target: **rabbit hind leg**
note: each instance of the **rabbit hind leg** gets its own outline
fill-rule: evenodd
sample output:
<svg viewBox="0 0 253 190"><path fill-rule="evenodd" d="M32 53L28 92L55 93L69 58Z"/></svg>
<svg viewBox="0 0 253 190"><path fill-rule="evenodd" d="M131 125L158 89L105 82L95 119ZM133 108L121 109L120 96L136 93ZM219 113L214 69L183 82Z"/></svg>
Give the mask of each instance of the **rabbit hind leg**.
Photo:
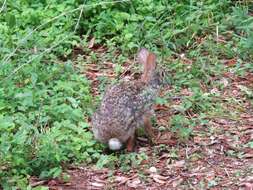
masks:
<svg viewBox="0 0 253 190"><path fill-rule="evenodd" d="M153 129L151 120L150 116L144 116L144 129L147 134L151 140L153 144L154 142L155 144L154 140L155 142L155 134Z"/></svg>
<svg viewBox="0 0 253 190"><path fill-rule="evenodd" d="M134 133L128 138L126 147L128 152L133 152L134 151L135 143L135 133Z"/></svg>

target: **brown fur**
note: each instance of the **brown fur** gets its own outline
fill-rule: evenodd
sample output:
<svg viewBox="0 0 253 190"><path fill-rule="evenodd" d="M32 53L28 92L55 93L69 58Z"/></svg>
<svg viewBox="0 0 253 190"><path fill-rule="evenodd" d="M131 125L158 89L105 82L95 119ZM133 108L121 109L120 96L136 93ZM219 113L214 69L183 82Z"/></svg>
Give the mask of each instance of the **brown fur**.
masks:
<svg viewBox="0 0 253 190"><path fill-rule="evenodd" d="M152 53L145 49L141 49L138 55L138 60L140 64L143 64L144 68L143 74L141 80L126 82L128 81L123 81L118 84L109 87L105 93L100 106L98 110L94 114L92 118L92 128L94 135L96 139L103 143L107 143L112 138L117 138L121 143L125 143L128 141L127 145L127 149L132 150L132 146L134 145L134 135L136 128L140 127L145 125L146 132L153 137L152 127L151 125L150 118L154 112L152 108L155 99L158 95L161 87L161 77L157 71L156 73L156 56Z"/></svg>

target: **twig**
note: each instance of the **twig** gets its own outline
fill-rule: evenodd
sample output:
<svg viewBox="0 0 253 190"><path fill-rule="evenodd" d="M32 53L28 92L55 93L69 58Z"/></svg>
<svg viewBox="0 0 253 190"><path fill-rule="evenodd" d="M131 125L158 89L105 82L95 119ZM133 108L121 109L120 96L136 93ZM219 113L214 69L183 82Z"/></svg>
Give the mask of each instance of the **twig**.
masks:
<svg viewBox="0 0 253 190"><path fill-rule="evenodd" d="M225 171L228 177L230 177L230 176L226 168L224 168Z"/></svg>
<svg viewBox="0 0 253 190"><path fill-rule="evenodd" d="M44 180L36 182L35 182L31 184L31 187L34 187L45 184L46 181Z"/></svg>
<svg viewBox="0 0 253 190"><path fill-rule="evenodd" d="M189 157L188 151L189 151L188 145L186 145L185 153L186 155L187 160Z"/></svg>
<svg viewBox="0 0 253 190"><path fill-rule="evenodd" d="M217 24L216 29L216 41L218 45L219 39L219 26Z"/></svg>
<svg viewBox="0 0 253 190"><path fill-rule="evenodd" d="M5 6L6 2L6 0L3 2L3 4L0 10L0 14L2 12Z"/></svg>

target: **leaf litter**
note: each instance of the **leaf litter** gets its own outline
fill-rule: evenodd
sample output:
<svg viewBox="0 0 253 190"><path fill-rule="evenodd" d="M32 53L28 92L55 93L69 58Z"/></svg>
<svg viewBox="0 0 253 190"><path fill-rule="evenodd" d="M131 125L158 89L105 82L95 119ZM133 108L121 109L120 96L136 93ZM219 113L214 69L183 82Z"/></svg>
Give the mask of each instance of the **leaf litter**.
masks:
<svg viewBox="0 0 253 190"><path fill-rule="evenodd" d="M216 117L210 118L208 126L196 126L193 130L194 136L186 143L182 143L169 131L161 131L159 140L155 146L150 146L145 138L139 136L137 146L137 152L144 152L149 156L149 160L143 161L138 169L131 169L127 174L119 170L102 169L95 169L89 166L85 166L81 168L74 167L66 171L70 177L69 182L63 182L59 180L55 180L41 181L35 178L31 178L31 184L35 186L43 184L48 186L52 189L152 189L230 189L253 189L253 149L246 146L246 144L253 140L253 112L252 106L248 101L244 101L241 112L236 120L227 118L222 118ZM252 75L248 73L248 78L240 77L234 75L230 73L225 73L221 80L224 85L221 97L225 99L232 96L242 100L244 97L242 89L247 89L247 86L251 86ZM110 62L104 62L100 69L95 63L87 64L84 73L92 82L92 91L95 96L101 93L98 90L99 81L98 78L104 76L114 79L117 75L113 70L114 64ZM180 99L172 99L172 105L156 105L157 125L163 126L167 126L171 115L176 114L172 110L173 106L180 104ZM129 60L123 67L122 73L126 76L133 76L129 69L134 62ZM192 92L186 88L181 91L181 96L192 96ZM227 66L234 66L236 58L224 61ZM158 154L154 152L161 145L167 146L165 150ZM236 106L229 104L223 104L227 109L234 110ZM88 48L94 48L95 39L92 38ZM171 155L171 150L176 148L177 152L176 157ZM149 169L145 172L142 166L146 166L149 165ZM98 51L103 52L107 50L96 47ZM144 178L140 177L140 173L144 173ZM244 85L242 87L237 85Z"/></svg>

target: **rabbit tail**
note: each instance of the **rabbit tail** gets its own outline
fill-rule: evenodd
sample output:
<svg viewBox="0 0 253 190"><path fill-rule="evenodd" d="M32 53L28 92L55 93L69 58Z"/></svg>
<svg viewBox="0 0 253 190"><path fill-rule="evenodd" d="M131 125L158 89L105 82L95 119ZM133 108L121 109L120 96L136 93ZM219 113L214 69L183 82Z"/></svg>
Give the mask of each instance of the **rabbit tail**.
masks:
<svg viewBox="0 0 253 190"><path fill-rule="evenodd" d="M109 148L112 150L120 150L122 147L123 146L119 139L115 138L111 138L108 143Z"/></svg>

